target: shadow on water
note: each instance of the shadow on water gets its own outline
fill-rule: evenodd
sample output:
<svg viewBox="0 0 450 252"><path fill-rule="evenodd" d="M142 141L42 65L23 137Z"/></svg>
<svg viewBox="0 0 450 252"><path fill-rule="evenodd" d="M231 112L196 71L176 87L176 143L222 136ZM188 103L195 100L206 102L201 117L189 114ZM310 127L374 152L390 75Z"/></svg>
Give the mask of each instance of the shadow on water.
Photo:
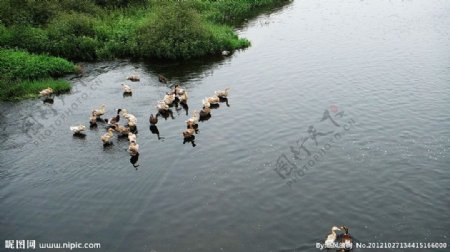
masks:
<svg viewBox="0 0 450 252"><path fill-rule="evenodd" d="M181 82L181 83L186 82L192 79L203 78L212 74L213 70L230 61L231 57L226 57L221 55L219 56L214 56L206 58L176 61L164 60L158 60L154 59L150 60L146 60L144 63L147 71L153 75L157 76L162 75L166 77L169 81L168 85L172 85Z"/></svg>
<svg viewBox="0 0 450 252"><path fill-rule="evenodd" d="M160 133L158 127L155 125L150 125L150 127L149 128L151 133L157 135L158 140L163 140L164 138L165 137L160 137Z"/></svg>
<svg viewBox="0 0 450 252"><path fill-rule="evenodd" d="M204 116L200 116L199 120L200 122L204 121L208 121L211 117L211 114L208 114Z"/></svg>
<svg viewBox="0 0 450 252"><path fill-rule="evenodd" d="M73 133L73 138L76 139L78 139L85 140L86 136L84 133L75 133L74 135Z"/></svg>
<svg viewBox="0 0 450 252"><path fill-rule="evenodd" d="M108 143L104 143L103 146L103 151L107 153L112 153L114 149L114 144L112 141Z"/></svg>
<svg viewBox="0 0 450 252"><path fill-rule="evenodd" d="M137 167L139 167L139 164L135 164L137 163L139 159L139 155L141 154L137 153L135 155L131 155L130 160L130 162L137 171Z"/></svg>
<svg viewBox="0 0 450 252"><path fill-rule="evenodd" d="M227 107L230 107L229 103L228 98L226 98L220 97L220 101L221 103L225 103Z"/></svg>
<svg viewBox="0 0 450 252"><path fill-rule="evenodd" d="M196 146L195 141L195 135L191 135L193 136L185 137L183 140L183 144L190 143L191 143L193 148L194 147Z"/></svg>
<svg viewBox="0 0 450 252"><path fill-rule="evenodd" d="M123 67L129 65L129 60L127 60L121 59L123 60L107 61L102 61L94 64L86 62L79 62L78 64L82 69L82 73L67 75L67 79L71 80L72 81L77 80L81 78L86 78L82 81L85 82L83 83L91 81L95 79L100 75L107 73L116 69L120 67Z"/></svg>
<svg viewBox="0 0 450 252"><path fill-rule="evenodd" d="M43 99L42 100L44 104L53 104L54 102L54 98L52 97L47 97Z"/></svg>
<svg viewBox="0 0 450 252"><path fill-rule="evenodd" d="M185 115L188 116L189 108L187 104L183 103L179 103L181 106L181 108L176 107L177 114L179 115L179 110L180 112L182 108L185 112Z"/></svg>
<svg viewBox="0 0 450 252"><path fill-rule="evenodd" d="M123 93L123 97L125 98L130 97L132 97L132 93Z"/></svg>
<svg viewBox="0 0 450 252"><path fill-rule="evenodd" d="M218 109L220 106L220 104L218 103L214 104L210 104L210 108L213 109Z"/></svg>

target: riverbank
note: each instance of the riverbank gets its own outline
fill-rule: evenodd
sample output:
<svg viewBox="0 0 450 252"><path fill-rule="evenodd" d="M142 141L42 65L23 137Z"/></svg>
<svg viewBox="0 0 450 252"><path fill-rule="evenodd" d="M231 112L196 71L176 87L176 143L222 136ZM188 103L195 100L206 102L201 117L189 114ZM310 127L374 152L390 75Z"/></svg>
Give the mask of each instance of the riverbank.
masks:
<svg viewBox="0 0 450 252"><path fill-rule="evenodd" d="M183 60L220 54L223 50L232 51L250 46L250 41L244 38L239 38L233 28L248 17L254 16L255 12L284 4L287 0L270 0L174 1L137 0L117 1L86 0L78 1L73 0L53 1L22 1L7 0L0 3L0 49L3 56L1 64L6 65L0 75L0 100L6 100L27 98L36 96L36 88L49 86L63 92L71 88L67 82L52 80L47 63L57 59L39 58L35 55L25 56L24 52L49 55L73 61L98 61L118 58ZM67 67L63 72L73 72L73 64L66 61L63 65ZM9 76L10 69L22 69ZM27 65L34 60L41 62L37 65ZM11 52L8 48L22 51ZM55 68L56 73L62 69Z"/></svg>
<svg viewBox="0 0 450 252"><path fill-rule="evenodd" d="M64 59L56 57L30 54L28 52L16 50L0 49L0 100L16 100L28 98L37 97L40 90L50 87L57 93L69 91L71 87L69 81L55 79L69 73L74 73L77 67L72 63Z"/></svg>
<svg viewBox="0 0 450 252"><path fill-rule="evenodd" d="M215 1L154 1L150 0L120 1L81 1L67 0L55 2L51 1L44 1L40 2L28 1L21 3L11 0L0 3L0 46L4 48L19 48L35 53L46 53L71 60L84 61L108 60L116 58L123 58L146 59L153 58L179 60L218 54L225 50L230 51L247 47L251 44L247 39L238 37L233 28L236 23L243 20L258 9L279 5L287 0L245 0L235 1L231 0Z"/></svg>

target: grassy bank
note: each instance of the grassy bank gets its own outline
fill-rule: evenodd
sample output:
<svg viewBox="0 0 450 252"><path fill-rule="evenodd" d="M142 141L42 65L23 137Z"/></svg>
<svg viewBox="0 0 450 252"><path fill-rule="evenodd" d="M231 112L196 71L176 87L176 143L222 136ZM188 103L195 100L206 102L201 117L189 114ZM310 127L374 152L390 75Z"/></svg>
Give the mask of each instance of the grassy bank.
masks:
<svg viewBox="0 0 450 252"><path fill-rule="evenodd" d="M286 2L286 0L193 0L187 1L169 0L165 1L155 0L1 0L0 4L0 100L6 100L26 98L37 96L37 91L50 86L57 92L70 89L69 83L53 79L74 71L74 65L66 60L79 61L94 61L118 58L151 59L170 59L174 60L187 59L219 54L224 50L232 51L250 46L248 39L238 37L233 28L247 17L254 15L256 10L269 8ZM42 56L38 54L55 56Z"/></svg>
<svg viewBox="0 0 450 252"><path fill-rule="evenodd" d="M71 85L67 81L54 79L68 73L73 73L75 70L75 65L61 58L31 54L23 51L0 49L0 100L13 100L33 97L37 97L39 91L48 87L52 87L56 93L70 90Z"/></svg>
<svg viewBox="0 0 450 252"><path fill-rule="evenodd" d="M0 4L0 46L6 48L19 48L36 53L45 53L73 60L91 61L118 58L145 58L182 59L218 54L224 50L234 50L249 46L251 42L237 36L232 27L237 21L242 20L257 9L279 4L286 0L202 0L180 1L134 0L61 0L57 1L45 0L40 1L28 0L2 0Z"/></svg>

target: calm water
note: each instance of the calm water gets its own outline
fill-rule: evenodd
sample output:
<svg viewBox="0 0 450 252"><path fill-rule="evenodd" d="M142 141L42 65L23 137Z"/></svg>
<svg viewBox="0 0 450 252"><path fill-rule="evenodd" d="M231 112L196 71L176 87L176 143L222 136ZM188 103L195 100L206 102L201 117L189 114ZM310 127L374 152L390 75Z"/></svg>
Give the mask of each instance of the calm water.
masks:
<svg viewBox="0 0 450 252"><path fill-rule="evenodd" d="M71 79L75 87L72 93L57 97L51 106L38 100L2 104L0 190L0 239L31 239L37 242L100 242L104 251L278 251L282 250L317 251L314 244L323 240L333 225L348 225L352 235L361 242L449 242L450 231L450 78L449 1L330 1L307 0L293 2L269 14L263 14L245 24L239 33L252 41L252 47L228 57L177 64L161 63L107 62L86 66L86 76ZM155 104L169 88L158 82L157 73L163 73L175 83L180 81L190 94L189 111L201 108L201 99L222 88L231 87L229 107L222 103L209 120L200 124L194 147L188 143L184 144L181 135L188 117L183 109L174 110L174 118L158 122L161 140L149 131L148 116L155 111ZM101 105L107 105L107 117L112 117L114 109L125 108L138 117L139 166L137 171L130 163L126 139L115 139L113 147L103 148L99 138L105 129L88 130L85 139L73 138L68 126L88 122L89 111ZM290 185L274 171L279 157L284 157L299 168L313 160L303 176ZM130 73L140 73L142 80L129 85L135 90L132 97L122 98L120 85ZM314 155L320 154L316 161L303 150L297 160L290 147L297 149L305 138L304 146ZM326 109L337 126L329 119L321 121ZM307 131L311 125L317 131L312 135ZM333 140L334 133L341 133L341 137ZM326 152L319 150L328 143Z"/></svg>

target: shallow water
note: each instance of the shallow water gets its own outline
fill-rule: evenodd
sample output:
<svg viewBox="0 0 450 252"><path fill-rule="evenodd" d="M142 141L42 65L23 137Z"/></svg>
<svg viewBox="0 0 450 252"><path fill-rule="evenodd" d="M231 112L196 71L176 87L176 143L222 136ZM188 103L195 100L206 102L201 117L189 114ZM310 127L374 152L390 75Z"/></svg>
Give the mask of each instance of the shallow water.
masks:
<svg viewBox="0 0 450 252"><path fill-rule="evenodd" d="M314 244L323 240L333 225L348 225L352 234L359 242L449 242L450 218L450 115L447 110L450 100L449 15L450 1L328 1L307 0L297 1L248 22L238 33L252 41L252 46L229 57L183 63L145 63L121 61L86 64L84 77L71 77L74 87L72 93L58 96L52 104L44 104L39 99L15 103L2 103L0 170L0 239L29 239L38 242L100 242L103 251L295 251L318 251ZM148 117L169 87L157 81L159 72L168 77L172 84L180 82L189 93L189 113L201 107L201 100L216 90L231 87L228 107L222 102L209 120L200 123L194 147L189 143L184 144L181 135L188 117L184 109L174 110L174 119L159 119L160 140L149 131ZM103 148L100 138L105 129L87 130L85 138L72 137L68 126L88 122L89 110L106 104L108 118L119 108L125 108L138 118L140 154L137 171L130 163L126 139L115 139L111 147ZM294 171L284 179L275 171L283 161L281 157L304 172L294 180ZM132 73L141 74L141 82L128 83L134 91L133 97L122 97L120 84ZM330 118L321 121L325 111L329 112ZM291 148L300 153L297 160ZM308 133L310 125L317 131ZM303 140L305 149L298 149Z"/></svg>

